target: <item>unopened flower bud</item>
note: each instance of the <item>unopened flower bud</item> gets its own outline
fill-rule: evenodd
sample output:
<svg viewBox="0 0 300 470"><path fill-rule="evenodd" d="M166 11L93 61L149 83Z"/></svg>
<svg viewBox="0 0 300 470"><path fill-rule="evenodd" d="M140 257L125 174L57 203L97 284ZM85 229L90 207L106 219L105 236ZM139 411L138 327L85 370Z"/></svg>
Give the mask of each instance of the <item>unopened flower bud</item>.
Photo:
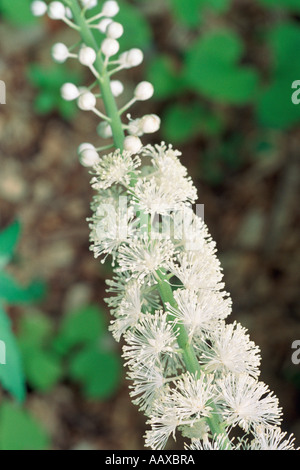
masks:
<svg viewBox="0 0 300 470"><path fill-rule="evenodd" d="M65 83L61 88L61 96L67 101L71 101L76 99L79 97L80 93L77 87L77 86L72 83Z"/></svg>
<svg viewBox="0 0 300 470"><path fill-rule="evenodd" d="M105 139L107 138L111 138L113 135L112 129L110 125L106 122L104 121L100 123L97 128L97 132L99 136Z"/></svg>
<svg viewBox="0 0 300 470"><path fill-rule="evenodd" d="M106 29L106 35L110 38L114 39L118 39L123 35L124 29L122 25L120 23L112 21L113 22L109 23Z"/></svg>
<svg viewBox="0 0 300 470"><path fill-rule="evenodd" d="M36 0L31 4L31 10L33 15L39 17L39 16L43 16L47 11L47 5L44 1Z"/></svg>
<svg viewBox="0 0 300 470"><path fill-rule="evenodd" d="M65 62L68 58L70 54L69 55L69 51L66 45L62 43L56 43L52 48L52 49L51 53L53 58L56 62L61 63Z"/></svg>
<svg viewBox="0 0 300 470"><path fill-rule="evenodd" d="M94 94L88 91L86 92L84 92L78 99L78 107L82 110L86 111L90 111L94 109L96 105L96 98Z"/></svg>
<svg viewBox="0 0 300 470"><path fill-rule="evenodd" d="M89 9L91 9L98 5L98 0L81 0L82 5L86 8Z"/></svg>
<svg viewBox="0 0 300 470"><path fill-rule="evenodd" d="M114 17L119 11L119 6L117 2L113 0L108 0L103 4L102 11L103 15L109 17Z"/></svg>
<svg viewBox="0 0 300 470"><path fill-rule="evenodd" d="M109 18L104 18L98 23L97 28L104 34L105 34L107 29L108 25L112 23L112 20Z"/></svg>
<svg viewBox="0 0 300 470"><path fill-rule="evenodd" d="M154 114L150 114L152 115L147 115L140 119L141 123L140 124L141 129L145 134L157 132L159 130L161 121L159 117Z"/></svg>
<svg viewBox="0 0 300 470"><path fill-rule="evenodd" d="M153 86L150 82L144 81L143 81L139 83L135 89L134 94L136 100L140 101L144 101L149 99L153 96L154 90Z"/></svg>
<svg viewBox="0 0 300 470"><path fill-rule="evenodd" d="M144 56L142 51L139 49L135 48L121 54L119 58L120 63L126 68L136 67L136 66L140 65L143 61Z"/></svg>
<svg viewBox="0 0 300 470"><path fill-rule="evenodd" d="M95 165L100 162L100 158L95 148L92 144L86 143L84 143L79 146L78 150L80 163L84 166L86 167L90 167Z"/></svg>
<svg viewBox="0 0 300 470"><path fill-rule="evenodd" d="M124 138L124 150L131 151L129 152L135 153L139 152L142 147L142 143L140 139L136 136L131 135Z"/></svg>
<svg viewBox="0 0 300 470"><path fill-rule="evenodd" d="M103 54L107 57L110 57L116 54L119 50L119 44L117 40L109 38L105 38L107 39L104 39L101 45L101 50Z"/></svg>
<svg viewBox="0 0 300 470"><path fill-rule="evenodd" d="M70 19L74 18L73 17L73 15L71 9L68 7L66 7L66 17Z"/></svg>
<svg viewBox="0 0 300 470"><path fill-rule="evenodd" d="M59 20L63 19L66 15L66 11L65 7L62 2L56 1L54 1L50 3L48 9L48 14L51 19L55 20Z"/></svg>
<svg viewBox="0 0 300 470"><path fill-rule="evenodd" d="M121 81L117 80L112 80L110 83L112 93L114 97L118 97L119 96L123 93L124 89L124 86Z"/></svg>
<svg viewBox="0 0 300 470"><path fill-rule="evenodd" d="M83 45L80 50L79 52L78 59L81 64L87 66L92 66L96 59L96 53L94 49L90 47Z"/></svg>

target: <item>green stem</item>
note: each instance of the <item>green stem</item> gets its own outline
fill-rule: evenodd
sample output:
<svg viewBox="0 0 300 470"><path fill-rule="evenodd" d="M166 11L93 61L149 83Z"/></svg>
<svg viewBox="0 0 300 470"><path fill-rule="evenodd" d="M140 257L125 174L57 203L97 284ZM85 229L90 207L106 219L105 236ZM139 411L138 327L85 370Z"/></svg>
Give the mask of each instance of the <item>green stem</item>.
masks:
<svg viewBox="0 0 300 470"><path fill-rule="evenodd" d="M124 138L125 138L121 120L114 96L113 95L111 89L109 76L103 60L99 52L99 46L97 43L93 33L88 26L86 18L82 14L82 10L77 0L65 0L65 2L71 9L75 23L79 26L79 33L85 45L94 49L97 54L97 57L94 66L99 73L100 78L98 80L106 112L111 119L110 124L112 128L114 144L117 149L123 150Z"/></svg>
<svg viewBox="0 0 300 470"><path fill-rule="evenodd" d="M194 351L189 341L189 337L183 324L177 324L179 332L177 341L179 346L183 351L183 356L187 369L192 373L196 375L200 375L201 371L200 365L197 359ZM169 283L166 279L166 275L164 271L160 270L156 273L160 279L158 283L158 289L166 311L168 311L167 304L174 308L178 308L176 302L174 298L172 289ZM173 322L173 318L169 313L168 319Z"/></svg>
<svg viewBox="0 0 300 470"><path fill-rule="evenodd" d="M77 0L65 0L65 2L71 9L75 23L78 25L80 34L85 45L93 48L97 54L97 58L94 64L94 68L99 72L99 84L107 116L111 119L110 124L112 128L113 138L115 146L122 151L125 136L120 116L114 97L111 91L109 73L99 53L99 48L94 36L89 26L82 10ZM177 340L179 347L182 351L183 357L187 370L191 373L200 376L201 372L201 368L189 339L187 332L183 324L178 325L179 332ZM163 303L166 310L169 303L173 308L177 308L172 289L168 281L168 277L164 269L157 270L158 282L158 289ZM226 434L225 427L221 421L214 403L209 404L213 408L212 416L206 419L212 434ZM136 180L136 175L132 173L131 184L131 188ZM173 321L172 315L168 315L168 320ZM140 216L142 219L145 214L140 212Z"/></svg>
<svg viewBox="0 0 300 470"><path fill-rule="evenodd" d="M186 330L183 324L179 324L177 325L179 333L177 339L178 344L183 352L183 358L188 371L196 376L200 376L201 372L201 367L196 357L195 352L191 344ZM167 277L164 270L158 270L157 275L159 279L158 284L158 289L166 311L168 310L168 304L172 307L177 309L178 306L174 298L173 292L171 287L167 280ZM221 421L214 403L209 403L213 410L211 417L207 418L206 419L212 433L213 434L225 434L226 432L224 424ZM169 320L173 322L173 317L169 315ZM225 443L229 444L229 440Z"/></svg>

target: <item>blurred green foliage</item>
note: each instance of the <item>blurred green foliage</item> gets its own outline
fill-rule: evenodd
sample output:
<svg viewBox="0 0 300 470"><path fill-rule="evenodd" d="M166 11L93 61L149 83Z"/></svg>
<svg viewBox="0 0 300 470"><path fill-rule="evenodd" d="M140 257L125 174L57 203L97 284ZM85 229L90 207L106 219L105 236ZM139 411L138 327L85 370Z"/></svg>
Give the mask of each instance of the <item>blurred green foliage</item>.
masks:
<svg viewBox="0 0 300 470"><path fill-rule="evenodd" d="M259 0L259 4L260 3L265 6L269 7L273 9L275 8L291 10L292 11L299 12L300 10L300 5L298 0L276 0L276 2L273 0Z"/></svg>
<svg viewBox="0 0 300 470"><path fill-rule="evenodd" d="M92 399L106 399L115 393L119 385L121 374L121 364L119 355L112 346L113 344L107 331L104 312L98 307L91 305L69 313L64 316L58 329L50 318L42 313L29 311L21 319L17 334L18 342L22 355L26 380L31 388L42 393L48 392L62 380L68 380L79 384L80 388L86 397Z"/></svg>
<svg viewBox="0 0 300 470"><path fill-rule="evenodd" d="M31 3L31 0L0 0L0 15L7 21L19 27L31 25L36 22L36 18L32 15L30 7Z"/></svg>
<svg viewBox="0 0 300 470"><path fill-rule="evenodd" d="M155 97L162 111L162 138L182 146L200 139L203 143L199 157L200 176L213 184L220 184L227 173L242 168L246 149L259 148L259 140L268 140L268 133L290 130L300 122L300 106L295 106L291 101L291 83L300 78L300 61L294 60L294 56L300 45L300 24L295 14L300 12L299 0L256 0L253 5L267 20L263 28L254 21L251 33L245 34L237 22L231 20L233 10L236 6L232 0L164 0L158 4L163 15L171 19L183 38L188 38L182 46L174 45L160 49L160 43L156 44L156 38L150 16L145 15L143 9L150 10L147 0L120 0L120 12L115 18L125 26L125 33L120 40L121 50L137 47L142 48L146 54L146 78L155 85ZM38 90L34 105L37 113L44 114L56 111L65 119L70 119L76 114L76 105L72 102L65 102L60 95L61 85L68 80L78 85L82 79L67 65L53 65L49 70L35 64L30 65L28 73L30 81ZM31 21L37 21L30 14L30 0L0 0L0 12L6 20L18 25L31 27ZM240 109L251 117L252 135L257 135L258 142L247 142L248 136L237 140L232 130L230 120L223 117ZM254 55L264 53L265 61L262 68ZM235 151L235 155L228 159L228 147ZM101 32L95 31L99 44L103 36ZM88 12L91 17L98 12L96 7ZM166 28L166 37L173 33Z"/></svg>
<svg viewBox="0 0 300 470"><path fill-rule="evenodd" d="M16 259L15 253L21 230L20 223L16 221L0 232L0 339L5 346L5 362L0 364L0 384L17 401L2 400L0 404L0 450L37 450L47 448L51 440L41 425L24 406L26 386L33 391L45 394L50 392L57 385L63 381L71 382L77 385L87 399L107 399L116 392L120 383L122 367L119 355L114 348L115 344L108 333L104 312L98 306L88 305L78 310L67 313L58 324L47 315L35 310L31 304L42 298L45 292L45 285L40 282L34 282L23 288L7 271L8 264ZM21 304L25 310L16 323L13 334L10 319L6 311L7 305Z"/></svg>
<svg viewBox="0 0 300 470"><path fill-rule="evenodd" d="M48 448L50 444L50 440L47 433L36 419L26 410L22 408L17 404L5 400L1 402L0 411L0 450L43 450Z"/></svg>
<svg viewBox="0 0 300 470"><path fill-rule="evenodd" d="M79 85L80 83L81 77L79 73L72 70L64 64L54 64L50 67L45 68L44 66L37 64L29 64L28 69L28 79L38 91L34 103L35 111L39 114L44 115L56 111L66 120L73 118L79 109L74 101L65 101L61 96L61 88L64 83L69 82Z"/></svg>
<svg viewBox="0 0 300 470"><path fill-rule="evenodd" d="M244 52L244 46L240 37L235 33L228 29L220 29L209 33L195 41L188 50L185 57L184 74L186 81L188 87L214 101L221 103L232 104L244 104L253 99L258 83L258 75L256 71L253 67L243 66L239 64Z"/></svg>
<svg viewBox="0 0 300 470"><path fill-rule="evenodd" d="M225 13L230 6L231 0L191 0L187 1L177 0L168 0L171 8L175 16L187 26L192 28L196 27L197 28L201 22L203 15L210 12Z"/></svg>
<svg viewBox="0 0 300 470"><path fill-rule="evenodd" d="M16 221L0 232L0 338L5 346L5 362L0 364L0 383L3 388L10 393L17 402L12 403L8 400L2 400L0 406L0 450L42 449L47 447L48 439L45 432L39 424L21 405L25 399L26 391L23 358L11 325L11 321L6 311L8 304L27 304L38 300L44 295L45 287L42 282L35 282L25 287L21 286L6 270L9 263L14 260L16 246L20 236L20 223Z"/></svg>
<svg viewBox="0 0 300 470"><path fill-rule="evenodd" d="M230 13L236 5L230 0L222 1L193 0L186 2L179 0L167 0L171 15L186 44L161 51L156 47L147 63L147 79L154 83L156 100L160 102L162 113L162 137L176 144L192 144L201 139L201 155L199 154L199 176L213 185L222 183L226 174L239 170L247 162L242 159L246 157L255 159L263 155L255 150L260 148L260 142L267 142L271 148L274 131L278 133L291 130L300 123L300 106L295 106L291 100L293 81L300 78L300 61L295 60L295 51L299 50L300 26L299 20L292 15L300 11L299 0L283 0L276 2L272 0L256 0L254 8L267 19L264 29L254 21L251 33L245 34L236 21L232 23ZM239 129L239 123L233 130L231 120L226 116L235 116L238 109L246 116L252 132L241 137L244 129ZM263 54L264 62L262 67L258 55ZM276 14L270 13L275 8Z"/></svg>
<svg viewBox="0 0 300 470"><path fill-rule="evenodd" d="M300 106L295 106L291 100L291 86L294 80L300 78L300 61L294 59L295 51L300 49L300 24L284 21L282 23L275 25L271 28L266 36L266 42L271 52L272 61L270 69L270 79L268 84L262 87L256 109L258 122L261 126L285 130L290 128L300 122Z"/></svg>
<svg viewBox="0 0 300 470"><path fill-rule="evenodd" d="M7 265L12 261L15 253L16 246L20 236L20 223L16 221L0 232L0 339L4 342L6 351L6 363L0 366L0 382L3 387L12 394L13 397L22 402L25 397L25 382L20 352L11 328L11 322L6 312L6 307L9 305L24 304L36 301L41 299L45 292L45 286L42 282L38 281L33 282L27 286L21 286L6 270Z"/></svg>

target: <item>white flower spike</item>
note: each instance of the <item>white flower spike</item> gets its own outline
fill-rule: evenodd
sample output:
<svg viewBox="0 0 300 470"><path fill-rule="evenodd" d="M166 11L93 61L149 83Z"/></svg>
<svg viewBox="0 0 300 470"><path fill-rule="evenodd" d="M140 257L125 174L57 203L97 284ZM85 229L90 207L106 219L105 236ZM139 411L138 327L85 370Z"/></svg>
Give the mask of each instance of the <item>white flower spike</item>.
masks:
<svg viewBox="0 0 300 470"><path fill-rule="evenodd" d="M53 59L62 63L69 57L76 58L81 65L88 67L97 80L89 87L83 88L67 82L61 89L62 96L66 101L76 100L80 109L92 112L102 120L97 125L97 134L103 139L112 139L113 143L97 148L92 143L82 143L78 150L80 163L89 169L92 176L91 185L96 193L91 204L92 216L88 219L90 231L90 248L96 258L100 257L102 263L110 256L114 272L113 280L107 281L110 297L105 298L113 318L109 327L115 339L124 341L123 356L127 366L131 397L148 418L145 445L153 449L162 449L180 432L191 444L185 443L185 450L294 450L294 436L288 436L279 429L282 413L276 397L263 382L259 381L261 359L259 350L240 323L226 324L233 303L224 288L222 269L216 251L216 247L202 218L191 208L197 199L197 190L179 158L181 153L165 143L144 146L142 136L159 131L161 120L156 114L150 114L133 118L127 113L128 123L122 123L122 116L135 102L148 100L154 95L154 88L150 82L142 81L135 87L133 98L119 109L116 97L120 97L124 90L123 83L111 77L119 71L140 65L144 58L143 52L135 47L119 55L119 39L124 33L123 25L114 20L119 11L118 1L110 0L103 3L91 0L68 0L69 10L61 2L52 1L47 11L52 19L61 19L82 36L78 54L70 53L74 50L61 43L55 44L52 49ZM33 1L31 10L38 16L45 14L46 2ZM102 32L104 36L98 50L92 37L95 29ZM97 100L102 97L105 109L103 113L96 108ZM96 16L86 15L87 10L99 6ZM109 153L103 152L113 146L117 148ZM245 435L240 439L233 437L241 432ZM80 20L78 7L81 3L82 8Z"/></svg>

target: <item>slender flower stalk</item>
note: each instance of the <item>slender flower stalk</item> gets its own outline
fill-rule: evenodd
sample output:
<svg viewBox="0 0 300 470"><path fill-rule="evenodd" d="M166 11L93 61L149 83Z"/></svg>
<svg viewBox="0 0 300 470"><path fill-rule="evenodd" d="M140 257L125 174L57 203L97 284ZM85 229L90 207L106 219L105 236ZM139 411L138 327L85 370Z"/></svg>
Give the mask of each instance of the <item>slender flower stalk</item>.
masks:
<svg viewBox="0 0 300 470"><path fill-rule="evenodd" d="M119 39L124 32L124 27L114 19L120 8L116 0L65 0L61 2L32 1L32 10L38 17L46 13L53 19L60 19L79 32L80 43L70 48L60 42L52 48L53 59L60 63L72 57L89 69L94 78L91 86L80 89L69 83L62 86L62 96L68 100L76 100L80 109L93 112L101 121L96 129L101 138L113 139L111 144L98 146L85 142L78 149L80 162L92 172L91 185L96 192L91 207L93 214L89 219L91 247L95 257L101 256L103 261L110 255L115 274L112 280L107 281L110 296L106 300L113 317L110 328L116 340L124 340L123 356L131 383L130 392L134 403L145 413L149 427L145 436L146 446L156 449L164 449L170 437L176 438L178 431L191 442L186 444L186 449L294 449L293 436L287 437L279 428L282 412L277 399L265 384L259 380L260 355L258 347L250 340L246 329L236 322L229 324L225 323L232 309L230 296L224 290L223 276L215 245L204 222L190 207L197 199L197 191L180 160L180 152L163 143L154 146L142 144L141 136L158 131L161 119L153 114L133 119L127 114L128 122L123 122L125 112L136 102L150 99L154 91L152 84L144 81L137 85L131 99L118 108L116 98L122 95L124 87L120 81L111 78L119 71L140 65L143 60L143 51L135 49L119 53ZM240 428L244 433L243 439L235 439L234 427ZM96 105L100 96L103 101L105 112L100 111ZM104 35L99 45L95 38L95 29ZM98 154L113 145L115 150L107 154ZM98 12L91 17L88 10L98 6Z"/></svg>

